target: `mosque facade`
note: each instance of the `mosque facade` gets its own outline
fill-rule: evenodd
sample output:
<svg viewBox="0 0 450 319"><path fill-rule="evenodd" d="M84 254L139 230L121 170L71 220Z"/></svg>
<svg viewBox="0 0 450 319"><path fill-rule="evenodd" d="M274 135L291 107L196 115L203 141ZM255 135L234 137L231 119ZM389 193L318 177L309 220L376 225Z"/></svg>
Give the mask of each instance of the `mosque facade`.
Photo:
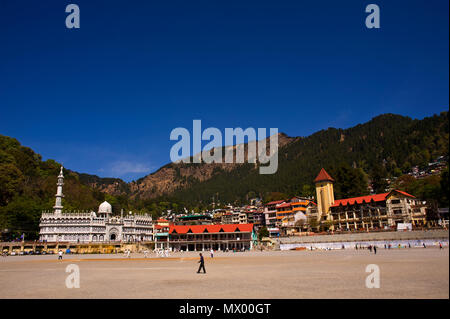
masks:
<svg viewBox="0 0 450 319"><path fill-rule="evenodd" d="M106 201L100 204L97 212L82 212L64 211L62 203L64 179L62 166L58 177L55 204L52 211L47 211L43 212L40 220L40 231L39 238L41 242L63 242L86 243L117 242L146 242L153 241L153 225L151 216L135 214L131 212L124 217L123 210L119 216L113 216L112 206Z"/></svg>

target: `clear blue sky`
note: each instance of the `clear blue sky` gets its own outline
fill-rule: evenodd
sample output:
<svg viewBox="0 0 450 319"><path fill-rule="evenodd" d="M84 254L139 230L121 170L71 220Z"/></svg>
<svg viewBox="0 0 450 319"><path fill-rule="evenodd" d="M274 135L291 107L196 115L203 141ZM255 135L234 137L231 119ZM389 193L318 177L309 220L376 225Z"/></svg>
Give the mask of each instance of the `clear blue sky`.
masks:
<svg viewBox="0 0 450 319"><path fill-rule="evenodd" d="M376 115L388 112L422 118L448 109L449 63L448 0L418 1L330 1L238 0L218 1L206 0L128 1L62 0L28 1L1 0L0 8L0 134L14 137L44 156L62 162L68 169L104 176L121 177L127 181L144 176L170 161L169 152L174 142L169 140L171 130L179 126L191 129L193 119L202 119L203 128L213 126L223 130L227 127L275 127L291 136L305 136L327 127L349 127L369 120ZM365 6L371 3L379 4L381 11L381 29L366 29L365 24ZM65 26L65 6L70 3L78 4L81 11L81 28L69 30Z"/></svg>

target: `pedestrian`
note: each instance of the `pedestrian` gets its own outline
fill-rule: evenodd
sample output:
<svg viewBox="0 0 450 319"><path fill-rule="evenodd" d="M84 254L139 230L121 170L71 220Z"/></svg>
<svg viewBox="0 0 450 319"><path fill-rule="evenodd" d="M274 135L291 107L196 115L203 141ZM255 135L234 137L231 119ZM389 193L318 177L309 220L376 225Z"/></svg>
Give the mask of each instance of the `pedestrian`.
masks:
<svg viewBox="0 0 450 319"><path fill-rule="evenodd" d="M130 252L129 248L126 252L127 259L128 258L130 258Z"/></svg>
<svg viewBox="0 0 450 319"><path fill-rule="evenodd" d="M373 246L374 254L378 253L377 252L377 249L375 245Z"/></svg>
<svg viewBox="0 0 450 319"><path fill-rule="evenodd" d="M372 246L370 245L369 244L368 248L371 253L372 251Z"/></svg>
<svg viewBox="0 0 450 319"><path fill-rule="evenodd" d="M443 249L442 243L440 241L439 244L440 250Z"/></svg>
<svg viewBox="0 0 450 319"><path fill-rule="evenodd" d="M204 259L202 253L199 254L200 258L200 259L198 263L200 263L197 273L200 273L200 270L203 269L203 271L206 275L206 272L204 264Z"/></svg>
<svg viewBox="0 0 450 319"><path fill-rule="evenodd" d="M384 249L387 249L387 247L385 243L384 245Z"/></svg>
<svg viewBox="0 0 450 319"><path fill-rule="evenodd" d="M62 250L59 250L58 255L58 260L62 260L63 256L63 254Z"/></svg>
<svg viewBox="0 0 450 319"><path fill-rule="evenodd" d="M214 256L214 251L211 247L210 254L212 259Z"/></svg>
<svg viewBox="0 0 450 319"><path fill-rule="evenodd" d="M426 248L426 244L424 243L423 242L423 247Z"/></svg>
<svg viewBox="0 0 450 319"><path fill-rule="evenodd" d="M408 241L408 248L411 248L411 245Z"/></svg>

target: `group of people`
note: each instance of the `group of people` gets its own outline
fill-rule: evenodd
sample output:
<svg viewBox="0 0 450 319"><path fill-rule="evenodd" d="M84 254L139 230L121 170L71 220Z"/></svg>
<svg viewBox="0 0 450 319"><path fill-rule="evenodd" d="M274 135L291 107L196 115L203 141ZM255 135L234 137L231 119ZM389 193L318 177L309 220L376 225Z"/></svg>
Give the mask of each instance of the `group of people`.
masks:
<svg viewBox="0 0 450 319"><path fill-rule="evenodd" d="M169 249L165 248L167 249L156 249L155 251L157 255L157 257L169 257Z"/></svg>

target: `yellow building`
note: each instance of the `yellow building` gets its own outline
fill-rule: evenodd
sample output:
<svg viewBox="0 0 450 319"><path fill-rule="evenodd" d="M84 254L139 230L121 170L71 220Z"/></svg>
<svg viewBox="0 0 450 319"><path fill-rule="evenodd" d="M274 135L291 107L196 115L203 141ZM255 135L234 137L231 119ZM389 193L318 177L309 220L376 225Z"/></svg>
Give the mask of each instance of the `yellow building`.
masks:
<svg viewBox="0 0 450 319"><path fill-rule="evenodd" d="M335 200L334 197L333 184L334 180L323 168L315 180L318 206L318 218L322 223L328 221L332 229L337 230L347 230L380 229L388 227L395 227L400 223L410 223L414 226L421 226L426 224L426 219L427 207L426 202L421 201L412 195L399 190L393 190L387 193L378 194Z"/></svg>
<svg viewBox="0 0 450 319"><path fill-rule="evenodd" d="M334 202L334 192L333 187L334 179L326 172L323 167L314 181L316 188L317 208L319 220L328 215L330 208Z"/></svg>

